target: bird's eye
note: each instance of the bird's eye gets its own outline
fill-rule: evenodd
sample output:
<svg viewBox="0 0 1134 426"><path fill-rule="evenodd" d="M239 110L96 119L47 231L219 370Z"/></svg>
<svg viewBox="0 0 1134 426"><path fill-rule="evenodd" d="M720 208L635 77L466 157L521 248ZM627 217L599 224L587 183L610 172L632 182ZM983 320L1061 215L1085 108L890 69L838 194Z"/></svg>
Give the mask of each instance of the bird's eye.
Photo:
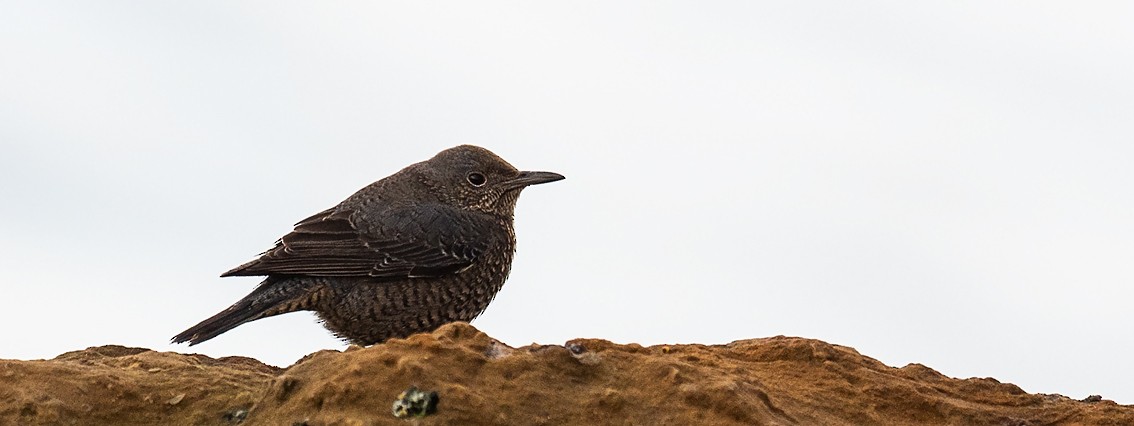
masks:
<svg viewBox="0 0 1134 426"><path fill-rule="evenodd" d="M483 186L486 182L486 178L483 174L476 172L472 172L467 175L468 182L474 186L479 187Z"/></svg>

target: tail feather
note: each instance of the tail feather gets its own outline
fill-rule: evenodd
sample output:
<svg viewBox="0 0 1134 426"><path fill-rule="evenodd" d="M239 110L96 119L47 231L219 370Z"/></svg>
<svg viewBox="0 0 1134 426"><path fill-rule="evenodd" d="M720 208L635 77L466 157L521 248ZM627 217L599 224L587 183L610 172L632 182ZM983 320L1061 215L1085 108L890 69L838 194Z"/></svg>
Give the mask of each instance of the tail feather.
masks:
<svg viewBox="0 0 1134 426"><path fill-rule="evenodd" d="M188 343L192 346L213 338L245 323L267 317L308 308L304 302L311 297L310 283L302 279L279 279L270 276L248 295L226 309L171 338L172 343Z"/></svg>

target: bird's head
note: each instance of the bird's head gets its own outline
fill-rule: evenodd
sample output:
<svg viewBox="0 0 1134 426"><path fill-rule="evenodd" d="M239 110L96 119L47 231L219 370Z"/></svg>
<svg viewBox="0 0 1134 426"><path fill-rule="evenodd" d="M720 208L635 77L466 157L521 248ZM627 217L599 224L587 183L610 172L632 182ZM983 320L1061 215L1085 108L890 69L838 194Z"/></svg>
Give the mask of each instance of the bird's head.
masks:
<svg viewBox="0 0 1134 426"><path fill-rule="evenodd" d="M520 171L498 156L487 149L471 145L462 145L439 152L432 158L416 165L416 170L434 193L443 202L465 209L511 218L514 210L517 198L522 189L528 186L561 180L565 177L557 173L537 171Z"/></svg>

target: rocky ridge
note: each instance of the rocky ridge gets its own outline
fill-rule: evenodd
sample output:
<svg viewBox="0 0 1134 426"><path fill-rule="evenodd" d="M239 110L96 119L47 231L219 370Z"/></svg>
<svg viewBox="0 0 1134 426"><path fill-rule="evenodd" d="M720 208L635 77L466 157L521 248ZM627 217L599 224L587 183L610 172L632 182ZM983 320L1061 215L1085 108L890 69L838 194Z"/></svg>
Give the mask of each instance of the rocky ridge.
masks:
<svg viewBox="0 0 1134 426"><path fill-rule="evenodd" d="M284 370L242 357L219 358L108 345L62 354L54 359L30 361L0 360L0 424L29 425L404 425L559 425L582 424L646 425L1036 425L1134 425L1134 407L1096 398L1080 401L1057 395L1029 394L1016 386L989 378L953 379L917 363L895 369L846 347L809 339L782 336L738 341L723 345L623 345L597 339L575 339L563 345L506 346L465 323L452 323L436 331L365 348L315 352ZM401 420L392 414L393 402L410 386L439 395L435 413Z"/></svg>

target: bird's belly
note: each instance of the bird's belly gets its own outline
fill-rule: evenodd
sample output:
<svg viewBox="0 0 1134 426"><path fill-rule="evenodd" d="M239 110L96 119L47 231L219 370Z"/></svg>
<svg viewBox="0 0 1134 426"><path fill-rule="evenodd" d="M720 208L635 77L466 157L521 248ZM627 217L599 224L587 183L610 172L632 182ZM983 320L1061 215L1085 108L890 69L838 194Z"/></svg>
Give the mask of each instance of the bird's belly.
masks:
<svg viewBox="0 0 1134 426"><path fill-rule="evenodd" d="M470 321L484 311L502 286L506 275L491 277L483 275L477 279L460 274L452 277L412 279L382 282L366 279L344 280L316 310L326 327L336 335L355 344L370 345L392 338L403 338L416 333L430 332L447 323L457 321Z"/></svg>

